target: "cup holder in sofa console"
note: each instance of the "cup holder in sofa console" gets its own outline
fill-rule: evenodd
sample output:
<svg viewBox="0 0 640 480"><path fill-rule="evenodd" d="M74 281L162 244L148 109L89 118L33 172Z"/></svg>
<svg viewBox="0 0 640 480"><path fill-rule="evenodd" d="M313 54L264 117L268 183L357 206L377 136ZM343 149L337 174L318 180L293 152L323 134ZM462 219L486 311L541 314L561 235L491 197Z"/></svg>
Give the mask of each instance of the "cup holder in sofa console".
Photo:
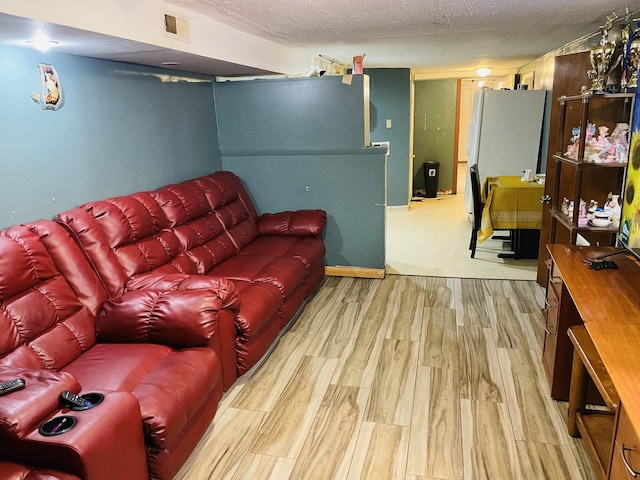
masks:
<svg viewBox="0 0 640 480"><path fill-rule="evenodd" d="M82 395L74 394L68 391L63 391L60 396L60 400L63 406L75 411L81 411L90 409L100 404L104 399L104 395L100 393L87 393Z"/></svg>
<svg viewBox="0 0 640 480"><path fill-rule="evenodd" d="M54 436L62 434L67 432L72 429L76 425L77 421L75 417L68 415L64 415L55 417L42 424L39 428L39 433L44 436Z"/></svg>
<svg viewBox="0 0 640 480"><path fill-rule="evenodd" d="M71 410L78 411L86 410L94 407L100 404L104 399L104 395L100 393L88 393L80 396L86 401L85 406L82 407L73 405L69 407Z"/></svg>

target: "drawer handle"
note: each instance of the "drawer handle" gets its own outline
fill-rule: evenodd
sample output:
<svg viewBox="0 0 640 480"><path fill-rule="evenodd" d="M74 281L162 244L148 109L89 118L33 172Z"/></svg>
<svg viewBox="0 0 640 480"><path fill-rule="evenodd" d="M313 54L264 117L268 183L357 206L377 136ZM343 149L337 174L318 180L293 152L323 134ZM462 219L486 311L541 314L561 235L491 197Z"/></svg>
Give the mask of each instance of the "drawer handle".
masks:
<svg viewBox="0 0 640 480"><path fill-rule="evenodd" d="M555 284L553 285L560 283L561 279L562 278L557 278L557 279L551 276L549 279L550 283Z"/></svg>
<svg viewBox="0 0 640 480"><path fill-rule="evenodd" d="M626 457L625 452L633 450L632 448L628 448L623 444L622 444L619 451L624 465L629 474L634 478L636 478L640 472L637 472L633 470Z"/></svg>
<svg viewBox="0 0 640 480"><path fill-rule="evenodd" d="M553 305L554 304L549 303L548 299L545 299L545 306L548 307L557 307L557 304Z"/></svg>
<svg viewBox="0 0 640 480"><path fill-rule="evenodd" d="M546 335L554 335L547 329L549 328L545 326L545 327L544 331Z"/></svg>

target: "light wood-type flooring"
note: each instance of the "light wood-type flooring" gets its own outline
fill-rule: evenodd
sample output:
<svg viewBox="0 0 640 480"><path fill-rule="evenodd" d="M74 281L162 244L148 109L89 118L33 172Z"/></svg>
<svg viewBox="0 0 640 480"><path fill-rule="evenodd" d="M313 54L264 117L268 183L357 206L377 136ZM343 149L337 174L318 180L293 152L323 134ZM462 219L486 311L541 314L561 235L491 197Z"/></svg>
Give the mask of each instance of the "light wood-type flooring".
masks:
<svg viewBox="0 0 640 480"><path fill-rule="evenodd" d="M528 281L392 276L377 280L329 277L294 325L282 336L262 365L245 374L226 394L207 433L175 480L232 479L250 480L317 479L424 480L428 479L559 480L596 478L580 440L569 437L565 424L566 404L551 400L541 363L544 323L541 308L545 293L536 283Z"/></svg>

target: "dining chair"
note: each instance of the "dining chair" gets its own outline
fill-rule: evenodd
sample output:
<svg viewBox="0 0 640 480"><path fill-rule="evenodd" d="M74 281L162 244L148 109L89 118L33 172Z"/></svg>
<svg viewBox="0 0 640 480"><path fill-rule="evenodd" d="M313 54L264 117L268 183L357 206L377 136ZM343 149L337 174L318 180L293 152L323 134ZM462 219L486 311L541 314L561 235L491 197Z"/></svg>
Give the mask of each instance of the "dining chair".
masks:
<svg viewBox="0 0 640 480"><path fill-rule="evenodd" d="M476 249L478 234L481 224L482 215L484 204L481 199L479 175L477 165L471 165L469 168L470 180L472 192L473 205L472 226L471 238L469 248L471 251L471 258L474 258Z"/></svg>

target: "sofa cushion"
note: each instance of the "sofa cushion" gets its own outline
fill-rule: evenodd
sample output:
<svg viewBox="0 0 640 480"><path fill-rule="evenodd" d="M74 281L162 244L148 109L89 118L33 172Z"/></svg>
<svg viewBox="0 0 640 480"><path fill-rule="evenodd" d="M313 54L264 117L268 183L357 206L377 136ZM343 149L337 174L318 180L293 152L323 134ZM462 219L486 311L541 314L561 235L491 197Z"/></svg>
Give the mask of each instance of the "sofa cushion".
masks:
<svg viewBox="0 0 640 480"><path fill-rule="evenodd" d="M303 262L308 269L317 265L323 265L323 258L326 252L324 243L319 238L307 237L302 238L287 236L282 237L274 236L266 236L257 238L243 249L241 254L267 254L280 257L287 257L296 258Z"/></svg>
<svg viewBox="0 0 640 480"><path fill-rule="evenodd" d="M0 232L0 364L23 368L33 368L60 369L89 348L95 343L95 324L93 316L77 298L68 283L60 274L37 234L26 226L14 226Z"/></svg>
<svg viewBox="0 0 640 480"><path fill-rule="evenodd" d="M174 227L175 235L186 255L194 265L197 272L205 273L228 258L238 253L237 246L217 216L212 212L198 219Z"/></svg>

